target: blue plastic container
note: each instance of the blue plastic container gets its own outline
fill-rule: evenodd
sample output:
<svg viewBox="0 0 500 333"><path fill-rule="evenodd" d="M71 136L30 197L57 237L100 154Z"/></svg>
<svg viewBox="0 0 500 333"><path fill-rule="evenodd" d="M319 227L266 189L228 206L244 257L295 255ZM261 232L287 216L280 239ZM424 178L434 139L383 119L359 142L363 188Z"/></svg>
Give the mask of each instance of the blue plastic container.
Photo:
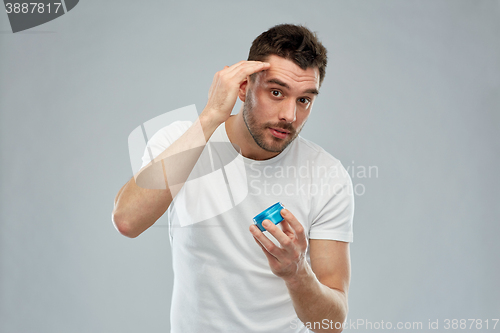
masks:
<svg viewBox="0 0 500 333"><path fill-rule="evenodd" d="M254 224L262 231L266 231L266 230L262 225L263 220L267 219L274 223L276 225L283 221L283 217L281 215L281 210L285 208L284 205L280 202L278 202L265 210L253 218Z"/></svg>

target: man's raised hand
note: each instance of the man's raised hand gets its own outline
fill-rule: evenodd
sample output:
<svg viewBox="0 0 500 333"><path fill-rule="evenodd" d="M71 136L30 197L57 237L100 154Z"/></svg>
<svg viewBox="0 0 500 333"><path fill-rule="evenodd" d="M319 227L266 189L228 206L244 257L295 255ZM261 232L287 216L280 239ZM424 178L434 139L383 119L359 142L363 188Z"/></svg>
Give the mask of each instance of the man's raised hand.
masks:
<svg viewBox="0 0 500 333"><path fill-rule="evenodd" d="M225 68L215 74L209 91L207 104L203 112L208 114L218 123L222 123L228 119L236 102L238 95L240 86L247 78L251 74L261 71L266 70L270 67L269 63L257 61L241 61L231 66L225 66Z"/></svg>

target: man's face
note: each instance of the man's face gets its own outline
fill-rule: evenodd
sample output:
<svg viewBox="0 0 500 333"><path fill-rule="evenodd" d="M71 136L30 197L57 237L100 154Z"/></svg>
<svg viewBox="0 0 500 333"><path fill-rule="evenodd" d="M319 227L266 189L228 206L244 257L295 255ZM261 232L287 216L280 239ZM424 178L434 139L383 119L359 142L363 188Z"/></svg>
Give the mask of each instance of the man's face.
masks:
<svg viewBox="0 0 500 333"><path fill-rule="evenodd" d="M243 118L251 135L259 147L269 152L281 152L298 136L311 111L313 103L319 89L319 72L317 68L308 68L304 70L291 61L272 54L265 60L271 64L269 70L257 73L254 82L249 79L246 91L246 96L243 107Z"/></svg>

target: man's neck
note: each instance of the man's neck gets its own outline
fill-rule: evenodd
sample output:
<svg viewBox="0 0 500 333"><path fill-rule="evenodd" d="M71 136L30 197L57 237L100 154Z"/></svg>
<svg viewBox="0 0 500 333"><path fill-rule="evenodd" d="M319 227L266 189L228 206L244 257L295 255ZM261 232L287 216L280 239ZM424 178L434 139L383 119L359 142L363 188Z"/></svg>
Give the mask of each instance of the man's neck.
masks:
<svg viewBox="0 0 500 333"><path fill-rule="evenodd" d="M240 152L244 157L255 160L266 160L278 155L280 153L270 152L265 150L258 146L247 128L243 118L242 111L241 111L236 115L232 115L226 120L225 125L226 132L231 143L235 144L240 148Z"/></svg>

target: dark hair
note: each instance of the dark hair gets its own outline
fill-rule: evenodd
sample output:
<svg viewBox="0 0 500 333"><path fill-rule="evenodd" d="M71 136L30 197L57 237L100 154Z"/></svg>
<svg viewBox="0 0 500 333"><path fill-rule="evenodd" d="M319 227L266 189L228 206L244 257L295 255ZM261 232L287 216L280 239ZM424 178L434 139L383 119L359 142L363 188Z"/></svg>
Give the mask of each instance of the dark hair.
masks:
<svg viewBox="0 0 500 333"><path fill-rule="evenodd" d="M253 42L249 52L248 60L257 61L265 61L267 57L273 54L292 61L304 70L308 68L318 68L320 77L320 86L324 78L327 61L327 50L318 39L315 33L311 32L308 28L300 25L285 24L281 24L273 27L259 35ZM253 81L253 74L251 78Z"/></svg>

